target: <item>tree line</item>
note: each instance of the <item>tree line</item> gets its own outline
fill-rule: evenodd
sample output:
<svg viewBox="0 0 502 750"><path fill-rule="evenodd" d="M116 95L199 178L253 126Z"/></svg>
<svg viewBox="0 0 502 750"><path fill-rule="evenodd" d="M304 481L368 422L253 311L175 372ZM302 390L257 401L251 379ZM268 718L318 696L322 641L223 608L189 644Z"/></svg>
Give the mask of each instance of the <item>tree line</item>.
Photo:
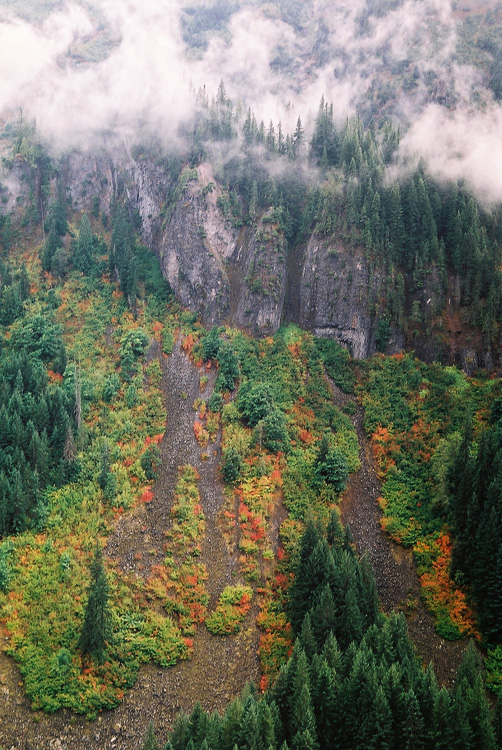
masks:
<svg viewBox="0 0 502 750"><path fill-rule="evenodd" d="M463 182L440 184L429 176L422 165L399 180L390 177L388 167L393 163L401 137L400 130L387 121L377 128L373 123L366 127L358 116L340 123L332 104L322 98L309 140L299 116L293 133L285 133L281 123L259 121L250 109L244 114L228 97L221 82L216 99L209 103L206 92L198 93L199 108L192 127L184 130L189 141L192 164L212 156L215 145L228 141L239 141L239 147L223 163L222 174L228 193L228 211L232 207L232 220L239 224L253 222L258 214L272 209L273 217L291 247L307 240L312 232L327 239L337 235L349 244L363 249L372 268L385 265L394 281L379 312L380 317L401 326L406 316L424 322L451 301L464 310L469 323L482 329L487 347L494 343L502 312L500 267L502 238L502 211L499 206L488 212L481 207ZM431 309L421 311L419 299L415 299L415 308L406 307L406 298L417 294L432 278L438 302ZM449 277L455 280L451 288L448 283Z"/></svg>

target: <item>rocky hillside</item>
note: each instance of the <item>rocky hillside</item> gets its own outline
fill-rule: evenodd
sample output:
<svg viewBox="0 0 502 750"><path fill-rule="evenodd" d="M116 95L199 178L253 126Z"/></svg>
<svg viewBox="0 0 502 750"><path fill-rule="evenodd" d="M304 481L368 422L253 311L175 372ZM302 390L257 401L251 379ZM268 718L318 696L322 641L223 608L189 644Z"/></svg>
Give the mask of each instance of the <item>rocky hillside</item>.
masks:
<svg viewBox="0 0 502 750"><path fill-rule="evenodd" d="M159 256L164 275L184 306L200 314L206 324L228 323L260 335L267 335L276 331L283 322L294 322L317 335L333 337L349 348L356 358L367 357L376 350L376 315L371 309L371 301L385 295L387 279L384 269L374 273L362 252L356 253L341 240L325 241L314 233L291 253L272 209L261 211L248 225L237 227L231 217L225 215L224 190L218 183L210 163L204 162L196 168L186 168L174 189L167 172L149 163L138 163L129 155L122 154L105 164L97 158L89 161L73 155L68 164L67 178L75 208L89 208L89 194L99 191L102 209L108 210L118 189L124 189L131 208L140 215L143 241ZM396 332L388 342L388 351L398 351L405 343L403 335ZM175 192L175 201L166 210L165 197L169 190Z"/></svg>
<svg viewBox="0 0 502 750"><path fill-rule="evenodd" d="M107 214L117 194L126 195L131 212L137 216L143 240L159 257L164 275L183 305L199 314L206 324L228 323L259 335L270 335L283 323L293 322L317 335L334 338L348 348L355 358L366 358L379 349L391 354L404 348L416 350L428 362L438 358L472 372L479 367L494 369L500 366L491 348L484 345L481 331L467 323L458 302L458 278L449 273L447 293L442 295L438 267L431 263L419 285L414 285L410 274L406 277L401 321L392 320L387 330L379 334L383 312L390 304L398 282L396 268L349 242L342 232L325 236L313 225L306 237L290 248L274 208L262 209L240 226L228 207L228 193L218 180L210 163L206 161L193 168L185 167L176 181L165 166L145 159L136 159L125 151L111 158L74 155L68 161L66 178L75 208L89 211L91 196L99 195L101 209ZM418 320L417 308L424 311Z"/></svg>
<svg viewBox="0 0 502 750"><path fill-rule="evenodd" d="M162 147L126 146L90 151L73 151L56 161L25 136L14 147L14 159L5 146L1 209L12 225L37 225L42 241L47 234L47 219L60 185L73 211L90 213L107 238L118 205L126 205L131 225L144 244L158 256L164 276L183 305L199 315L206 325L225 323L261 336L273 334L282 323L292 322L318 336L335 338L358 359L380 351L391 354L404 349L415 350L424 360L456 364L470 373L481 367L494 371L500 367L501 284L498 260L501 250L502 214L498 208L486 211L456 185L441 187L421 171L389 187L385 180L385 152L391 153L397 135L385 128L376 138L355 119L337 133L326 105L320 111L308 154L301 130L292 137L284 155L277 146L260 144L256 122L244 122L244 145L235 129L233 139L237 157L220 163L211 144L198 145L201 158L166 153ZM220 124L233 113L228 99L208 116L220 117ZM321 159L333 163L311 169L322 146Z"/></svg>

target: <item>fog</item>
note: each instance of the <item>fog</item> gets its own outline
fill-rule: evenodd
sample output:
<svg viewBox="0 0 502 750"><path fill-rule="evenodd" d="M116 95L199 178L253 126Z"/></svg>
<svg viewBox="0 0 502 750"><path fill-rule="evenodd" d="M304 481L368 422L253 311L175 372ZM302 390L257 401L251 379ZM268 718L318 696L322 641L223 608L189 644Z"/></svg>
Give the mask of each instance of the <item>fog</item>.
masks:
<svg viewBox="0 0 502 750"><path fill-rule="evenodd" d="M467 179L484 201L502 201L502 107L494 102L477 68L458 62L458 22L450 0L412 0L372 3L378 10L369 14L369 0L317 0L288 3L302 22L280 14L274 3L236 2L225 29L206 35L206 46L190 50L183 35L182 17L187 0L93 0L92 5L83 1L57 7L38 25L0 10L0 112L6 116L19 111L36 120L39 131L61 149L90 146L105 138L133 140L140 126L152 128L167 144L177 141L179 125L190 117L195 107L194 92L204 85L211 96L223 78L229 98L244 111L249 106L264 123L282 121L284 132L293 128L299 114L307 128L312 126L321 96L334 103L335 115L340 120L376 106L378 115L391 117L405 132L400 155L403 162L422 157L437 177ZM75 52L97 43L106 35L116 41L99 62L82 61ZM399 95L381 96L391 74L399 83Z"/></svg>

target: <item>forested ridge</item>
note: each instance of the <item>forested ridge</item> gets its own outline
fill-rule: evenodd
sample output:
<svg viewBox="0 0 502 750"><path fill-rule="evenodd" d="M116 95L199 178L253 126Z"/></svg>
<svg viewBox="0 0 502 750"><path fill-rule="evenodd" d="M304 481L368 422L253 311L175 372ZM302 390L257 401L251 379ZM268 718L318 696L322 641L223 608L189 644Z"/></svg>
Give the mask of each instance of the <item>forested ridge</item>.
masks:
<svg viewBox="0 0 502 750"><path fill-rule="evenodd" d="M502 228L500 207L485 212L463 184L439 184L420 168L399 181L389 183L388 168L399 145L400 133L386 122L376 133L373 127L365 128L358 116L342 125L336 122L333 105L322 98L311 138L307 141L300 117L294 132L284 136L280 123L258 124L249 110L242 126L243 154L227 163L224 173L229 191L229 209L233 204L236 221L251 221L259 210L270 211L270 221L276 222L290 246L300 243L312 232L326 241L335 237L354 247L362 247L374 271L384 265L388 281L383 298L370 300L378 320L377 345L380 351L385 351L392 325L399 330L405 329L413 342L413 329L440 335L437 319L452 301L462 310L464 321L482 331L484 345L490 347L496 340L500 315L500 247ZM232 130L232 104L221 89L213 106L203 101L209 125L195 128L192 135L195 149L201 150L205 141L224 140L237 136L237 129ZM265 162L280 157L298 163L297 170L285 169L282 177L271 178ZM321 169L315 186L299 176L309 163ZM423 300L420 291L425 285L433 299Z"/></svg>

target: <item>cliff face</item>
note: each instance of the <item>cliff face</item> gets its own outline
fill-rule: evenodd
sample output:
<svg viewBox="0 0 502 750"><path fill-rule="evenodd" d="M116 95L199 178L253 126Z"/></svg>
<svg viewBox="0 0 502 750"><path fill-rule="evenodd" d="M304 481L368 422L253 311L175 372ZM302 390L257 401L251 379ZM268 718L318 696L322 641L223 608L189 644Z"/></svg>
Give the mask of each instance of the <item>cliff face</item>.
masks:
<svg viewBox="0 0 502 750"><path fill-rule="evenodd" d="M305 247L297 248L290 260L290 267L287 312L288 318L319 336L334 338L351 351L354 358L365 358L376 351L377 315L378 301L385 297L388 280L383 269L373 270L364 255L336 240L324 240L313 234ZM391 332L387 345L388 352L399 351L404 345L404 336Z"/></svg>
<svg viewBox="0 0 502 750"><path fill-rule="evenodd" d="M101 210L108 213L114 196L125 193L131 208L140 218L143 240L158 255L164 275L183 305L199 314L207 325L225 323L245 329L256 335L269 335L285 322L293 322L317 335L335 338L356 358L368 357L377 350L379 311L386 308L396 280L385 267L371 264L366 256L335 236L328 239L313 233L305 243L288 252L277 218L272 211L256 215L250 225L238 226L233 220L227 196L220 186L209 163L203 163L196 169L186 168L175 184L164 166L149 159L136 160L125 150L112 156L73 154L68 161L66 179L72 193L73 207L89 211L91 196L100 195ZM481 343L464 335L457 311L448 306L439 319L440 281L431 269L414 297L404 301L405 333L392 326L387 334L385 350L388 355L407 347L429 362L437 359L456 364L470 373L480 366L498 367ZM413 310L420 313L418 322L413 319ZM434 319L439 320L439 328L431 324Z"/></svg>
<svg viewBox="0 0 502 750"><path fill-rule="evenodd" d="M160 259L163 272L183 304L199 312L207 324L225 322L263 334L271 333L279 327L285 293L286 273L284 239L268 216L262 216L252 227L238 228L225 215L224 195L215 181L211 165L205 163L189 175L190 179L183 188L161 233L156 249Z"/></svg>
<svg viewBox="0 0 502 750"><path fill-rule="evenodd" d="M333 337L349 349L356 358L366 357L375 351L376 315L371 312L371 301L382 297L387 283L384 273L372 273L364 256L355 254L341 243L334 244L312 236L306 245L298 248L288 257L285 238L272 211L256 217L250 225L239 229L224 214L222 193L215 181L210 164L202 164L193 176L175 205L160 237L156 248L166 277L184 305L199 312L207 324L226 322L262 335L274 332L282 322L294 322L317 335ZM390 336L388 351L396 351L404 345L403 336Z"/></svg>
<svg viewBox="0 0 502 750"><path fill-rule="evenodd" d="M114 198L125 196L145 242L158 255L164 275L183 305L199 314L207 325L224 323L242 328L256 335L269 335L285 322L293 322L317 335L335 338L357 358L368 357L382 346L381 319L398 287L395 275L335 235L325 238L313 232L303 243L288 251L277 215L271 210L255 215L249 224L240 227L233 218L228 194L220 187L209 162L194 169L186 168L175 181L166 164L144 155L136 158L126 149L109 153L104 151L93 154L74 152L61 164L61 173L70 194L72 207L79 211L95 211L97 197L102 215L109 215ZM413 295L406 297L401 289L402 333L395 325L388 328L385 335L385 352L391 354L404 348L413 349L422 359L456 364L469 373L481 367L491 370L501 368L502 361L484 346L481 333L465 325L456 301L455 280L451 280L445 303L442 282L436 269L427 270ZM28 166L17 160L7 176L2 177L5 192L1 209L4 213L28 200Z"/></svg>

